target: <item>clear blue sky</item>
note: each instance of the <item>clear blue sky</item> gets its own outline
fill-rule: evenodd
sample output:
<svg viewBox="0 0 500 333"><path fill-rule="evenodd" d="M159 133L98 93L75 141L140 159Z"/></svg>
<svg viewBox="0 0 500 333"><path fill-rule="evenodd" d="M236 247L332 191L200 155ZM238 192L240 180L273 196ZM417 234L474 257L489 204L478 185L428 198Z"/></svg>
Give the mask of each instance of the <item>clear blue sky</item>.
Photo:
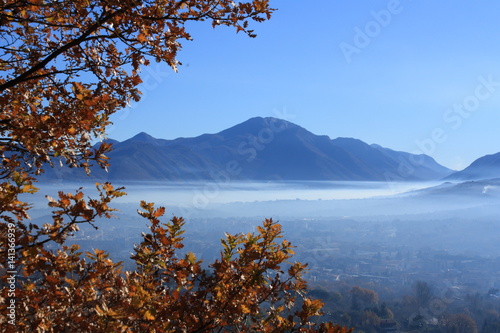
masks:
<svg viewBox="0 0 500 333"><path fill-rule="evenodd" d="M212 29L208 24L195 24L190 28L194 41L186 42L178 58L184 64L177 75L164 66L155 64L144 72L143 99L129 109L121 111L112 118L115 124L108 132L110 138L124 140L142 131L158 138L170 139L217 132L255 116L281 117L304 127L314 133L335 137L351 137L397 150L428 153L440 163L453 169L463 169L479 156L500 152L500 0L486 0L479 2L450 0L346 1L321 0L312 2L293 0L271 0L272 6L278 9L270 21L251 25L259 36L254 40L227 28Z"/></svg>

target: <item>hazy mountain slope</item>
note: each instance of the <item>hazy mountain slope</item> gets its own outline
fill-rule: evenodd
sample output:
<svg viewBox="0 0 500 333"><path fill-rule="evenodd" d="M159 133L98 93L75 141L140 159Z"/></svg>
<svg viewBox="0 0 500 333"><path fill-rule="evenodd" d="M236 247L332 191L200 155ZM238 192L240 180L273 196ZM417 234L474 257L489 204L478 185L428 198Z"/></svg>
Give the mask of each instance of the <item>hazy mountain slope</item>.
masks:
<svg viewBox="0 0 500 333"><path fill-rule="evenodd" d="M497 154L487 155L477 159L473 163L463 170L452 174L444 179L449 180L476 180L496 178L500 178L500 153L495 153Z"/></svg>
<svg viewBox="0 0 500 333"><path fill-rule="evenodd" d="M439 179L451 173L449 169L442 167L429 157L393 151L376 145L369 145L357 139L345 138L331 139L327 136L316 135L297 125L280 119L256 117L215 134L205 134L192 138L180 138L173 140L156 139L146 133L141 133L123 142L115 142L113 151L109 154L111 165L107 174L102 170L94 170L92 177L96 179L123 180L213 180L218 181L241 180L356 180L375 181L398 180L424 180ZM61 178L77 179L84 177L83 173L65 168L47 171L46 179Z"/></svg>
<svg viewBox="0 0 500 333"><path fill-rule="evenodd" d="M438 175L444 177L453 172L453 171L439 164L430 156L423 154L413 154L405 152L397 151L374 144L370 145L398 164L398 175L404 178L410 177L414 177L418 179L434 179Z"/></svg>

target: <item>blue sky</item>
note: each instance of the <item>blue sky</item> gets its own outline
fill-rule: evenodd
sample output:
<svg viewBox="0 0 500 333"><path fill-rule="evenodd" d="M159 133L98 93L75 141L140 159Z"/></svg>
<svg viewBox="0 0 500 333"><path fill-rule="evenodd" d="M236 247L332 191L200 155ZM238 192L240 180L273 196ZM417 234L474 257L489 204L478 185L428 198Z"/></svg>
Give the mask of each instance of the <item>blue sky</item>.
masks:
<svg viewBox="0 0 500 333"><path fill-rule="evenodd" d="M176 74L165 66L155 64L143 71L143 99L130 108L117 113L112 119L115 125L108 130L109 137L122 141L142 131L158 138L170 139L218 132L255 116L270 116L283 118L304 127L314 133L332 137L351 137L397 150L428 154L447 167L461 170L478 157L500 151L500 20L500 2L489 0L479 2L450 0L436 1L427 0L349 1L317 0L311 7L311 2L292 0L271 0L271 5L278 9L270 21L252 25L259 37L252 39L227 28L212 29L208 24L194 24L188 28L195 41L185 43L178 58L184 64Z"/></svg>

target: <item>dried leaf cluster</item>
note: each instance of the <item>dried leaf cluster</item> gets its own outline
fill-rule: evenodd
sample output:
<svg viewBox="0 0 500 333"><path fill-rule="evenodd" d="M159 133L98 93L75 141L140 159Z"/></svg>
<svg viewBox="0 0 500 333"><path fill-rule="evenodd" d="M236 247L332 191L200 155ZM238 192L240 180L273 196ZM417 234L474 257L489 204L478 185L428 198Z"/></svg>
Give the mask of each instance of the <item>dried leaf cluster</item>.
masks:
<svg viewBox="0 0 500 333"><path fill-rule="evenodd" d="M154 61L167 62L175 71L179 63L176 57L183 40L191 40L184 24L191 21L209 21L213 26L226 25L254 37L248 26L250 20L259 22L269 19L273 11L265 0L243 2L203 0L98 0L48 1L44 0L14 1L5 0L0 5L0 152L2 156L0 173L0 332L170 332L346 332L350 330L329 323L315 324L310 319L320 313L322 302L307 297L304 277L305 265L289 262L293 254L291 244L282 238L281 225L267 219L255 234L227 235L223 241L220 259L206 266L190 252L181 258L178 253L183 246L183 219L175 217L165 223L160 221L166 210L142 201L139 214L149 221L149 232L143 236L131 258L137 264L134 271L123 271L121 262L115 262L103 250L81 253L77 245L66 246L67 237L77 233L81 224L95 225L96 218L113 218L112 200L124 195L123 188L115 188L109 183L97 184L98 198L87 198L80 188L74 193L60 193L56 199L48 197L53 219L42 226L30 222L28 213L31 207L25 200L25 195L36 192L36 177L48 165L59 162L88 170L93 162L105 168L108 164L105 154L112 147L107 143L94 148L93 140L104 137L110 115L140 98L140 69ZM15 326L6 315L9 298L15 300ZM8 280L13 268L17 271L14 298ZM15 240L15 267L9 266L11 238Z"/></svg>

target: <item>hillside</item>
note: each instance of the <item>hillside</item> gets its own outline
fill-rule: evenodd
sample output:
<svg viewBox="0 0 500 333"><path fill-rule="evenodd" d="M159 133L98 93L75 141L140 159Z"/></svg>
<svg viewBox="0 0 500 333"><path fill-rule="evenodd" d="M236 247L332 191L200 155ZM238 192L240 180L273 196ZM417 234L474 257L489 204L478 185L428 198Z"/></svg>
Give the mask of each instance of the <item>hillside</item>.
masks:
<svg viewBox="0 0 500 333"><path fill-rule="evenodd" d="M179 138L172 140L157 139L145 133L140 133L126 141L113 143L114 150L108 154L112 165L107 173L102 170L93 169L91 178L98 180L129 180L133 181L166 180L210 180L219 181L240 180L330 180L373 181L411 181L439 179L449 175L452 171L436 163L431 157L394 151L377 145L369 145L359 140L351 138L342 138L332 139L324 135L316 135L297 125L281 119L256 117L215 134L205 134L191 138ZM80 171L67 168L47 169L45 179L80 179L87 177Z"/></svg>
<svg viewBox="0 0 500 333"><path fill-rule="evenodd" d="M487 179L500 178L500 153L495 153L497 154L488 155L481 157L476 160L463 170L452 174L445 178L447 180L480 180Z"/></svg>

